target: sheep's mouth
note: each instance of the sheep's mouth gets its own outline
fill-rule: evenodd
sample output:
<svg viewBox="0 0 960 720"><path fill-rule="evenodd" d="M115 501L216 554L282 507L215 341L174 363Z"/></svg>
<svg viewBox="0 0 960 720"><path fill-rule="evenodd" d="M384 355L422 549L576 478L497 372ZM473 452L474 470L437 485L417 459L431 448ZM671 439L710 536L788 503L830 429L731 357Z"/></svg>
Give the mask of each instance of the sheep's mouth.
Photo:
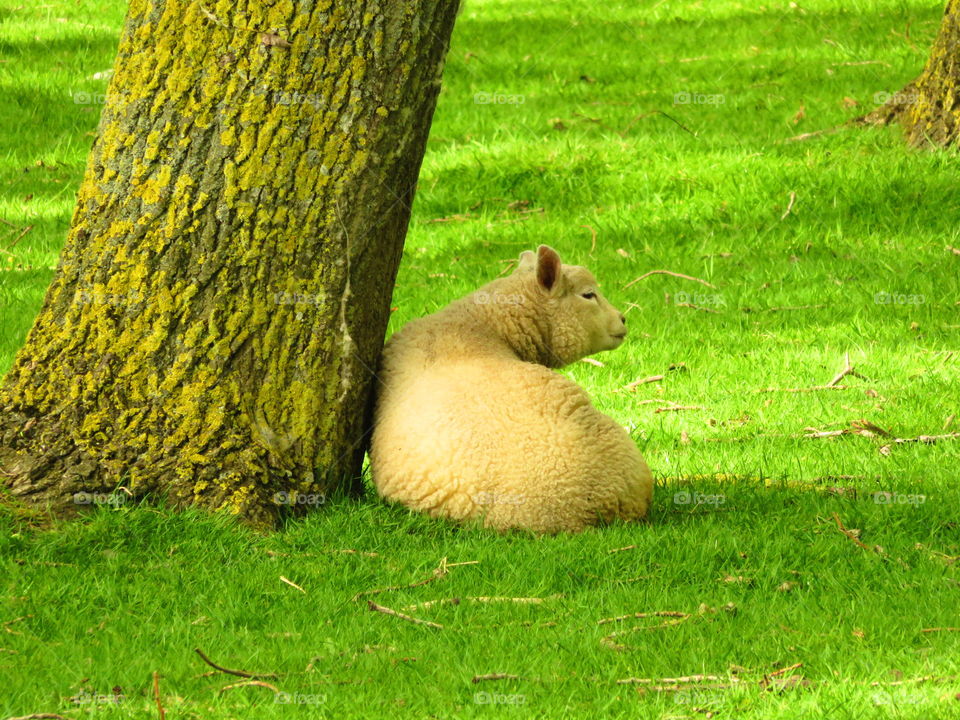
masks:
<svg viewBox="0 0 960 720"><path fill-rule="evenodd" d="M612 334L611 333L611 337L619 341L625 340L626 332L622 332L624 333Z"/></svg>

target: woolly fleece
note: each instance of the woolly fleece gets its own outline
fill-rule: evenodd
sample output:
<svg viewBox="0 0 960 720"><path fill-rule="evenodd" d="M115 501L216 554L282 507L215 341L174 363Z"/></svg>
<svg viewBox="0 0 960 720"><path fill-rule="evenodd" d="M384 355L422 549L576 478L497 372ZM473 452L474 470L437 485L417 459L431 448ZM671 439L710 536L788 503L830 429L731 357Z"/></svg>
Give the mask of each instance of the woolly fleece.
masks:
<svg viewBox="0 0 960 720"><path fill-rule="evenodd" d="M652 475L632 439L619 424L596 409L583 389L555 370L588 355L620 346L626 333L625 318L598 292L596 279L583 267L562 265L556 251L541 245L536 253L525 251L514 274L491 282L433 314L410 322L388 340L381 359L370 456L373 479L381 496L415 510L460 521L475 519L495 529L525 528L539 533L576 532L601 521L642 519L652 500Z"/></svg>

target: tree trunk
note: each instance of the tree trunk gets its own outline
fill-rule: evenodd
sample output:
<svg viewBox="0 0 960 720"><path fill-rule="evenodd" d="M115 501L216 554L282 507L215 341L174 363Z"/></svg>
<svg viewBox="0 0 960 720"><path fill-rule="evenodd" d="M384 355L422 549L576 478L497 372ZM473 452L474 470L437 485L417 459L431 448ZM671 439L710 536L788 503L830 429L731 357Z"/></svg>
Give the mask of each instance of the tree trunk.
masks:
<svg viewBox="0 0 960 720"><path fill-rule="evenodd" d="M902 90L894 95L880 108L863 119L868 122L882 125L896 120L904 126L907 142L916 147L946 147L960 144L960 0L948 0L943 20L926 66L921 75Z"/></svg>
<svg viewBox="0 0 960 720"><path fill-rule="evenodd" d="M121 486L137 497L157 493L176 506L191 504L232 512L260 526L319 502L334 488L356 483L362 461L372 376L384 340L390 298L458 2L437 0L285 0L271 4L181 0L131 0L101 120L64 249L39 315L0 390L0 468L13 495L64 512Z"/></svg>

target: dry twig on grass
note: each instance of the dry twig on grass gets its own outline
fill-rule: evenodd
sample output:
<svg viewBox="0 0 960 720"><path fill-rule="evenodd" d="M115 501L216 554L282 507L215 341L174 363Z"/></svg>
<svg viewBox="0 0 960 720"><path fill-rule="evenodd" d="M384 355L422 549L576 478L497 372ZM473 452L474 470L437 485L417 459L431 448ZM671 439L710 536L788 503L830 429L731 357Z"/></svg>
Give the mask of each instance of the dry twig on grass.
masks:
<svg viewBox="0 0 960 720"><path fill-rule="evenodd" d="M255 686L256 687L262 687L270 690L276 693L280 692L279 688L271 684L261 681L255 680L251 680L227 685L221 688L218 692L221 694L226 691L239 688Z"/></svg>
<svg viewBox="0 0 960 720"><path fill-rule="evenodd" d="M758 389L753 391L758 393L767 392L811 392L825 390L844 390L851 389L847 386L835 385L837 386L819 386L792 388L777 388L775 387Z"/></svg>
<svg viewBox="0 0 960 720"><path fill-rule="evenodd" d="M22 633L10 629L9 625L16 623L29 618L33 617L32 613L27 615L18 617L3 623L3 629L8 633L14 635L22 635Z"/></svg>
<svg viewBox="0 0 960 720"><path fill-rule="evenodd" d="M279 578L281 581L300 591L305 594L307 591L300 586L285 577L281 575Z"/></svg>
<svg viewBox="0 0 960 720"><path fill-rule="evenodd" d="M895 438L891 441L896 444L900 444L917 442L925 444L932 444L942 440L960 438L960 432L955 432L938 435L922 435L910 438Z"/></svg>
<svg viewBox="0 0 960 720"><path fill-rule="evenodd" d="M541 604L549 600L562 598L563 594L557 594L547 597L518 597L496 596L475 596L457 597L437 599L407 606L402 609L411 612L419 610L428 609L436 605L443 604L459 605L464 602L493 603Z"/></svg>
<svg viewBox="0 0 960 720"><path fill-rule="evenodd" d="M790 191L789 201L786 209L780 218L780 221L783 221L790 213L793 207L794 203L796 199L796 192Z"/></svg>
<svg viewBox="0 0 960 720"><path fill-rule="evenodd" d="M620 622L630 619L638 619L654 617L665 617L685 619L690 617L689 613L678 611L654 611L650 612L641 612L601 619L597 621L598 625L606 624L614 622Z"/></svg>
<svg viewBox="0 0 960 720"><path fill-rule="evenodd" d="M14 247L33 229L34 225L29 225L24 227L16 238L12 243L7 246L7 251L11 250Z"/></svg>
<svg viewBox="0 0 960 720"><path fill-rule="evenodd" d="M521 676L505 673L489 673L491 674L475 675L472 679L472 683L476 684L483 681L510 680L517 680L522 679Z"/></svg>
<svg viewBox="0 0 960 720"><path fill-rule="evenodd" d="M424 579L407 585L391 586L362 591L354 595L352 599L354 602L366 595L372 595L390 591L413 588L428 584L444 576L448 573L450 567L473 564L477 564L479 561L471 561L456 563L448 563L446 557L441 559L437 568L432 571L431 575Z"/></svg>
<svg viewBox="0 0 960 720"><path fill-rule="evenodd" d="M278 679L278 675L274 673L251 673L246 671L229 669L215 663L198 648L195 648L195 651L206 664L219 671L228 674L241 677L253 679L264 678Z"/></svg>
<svg viewBox="0 0 960 720"><path fill-rule="evenodd" d="M636 278L623 286L624 290L643 279L652 275L658 274L662 274L683 279L694 281L702 284L709 288L716 289L714 285L702 279L687 275L666 270L652 270Z"/></svg>
<svg viewBox="0 0 960 720"><path fill-rule="evenodd" d="M869 546L859 539L859 531L854 529L849 529L844 526L838 514L834 512L831 517L833 518L838 528L846 537L852 541L859 547L863 549L876 552L882 556L886 555L881 546Z"/></svg>
<svg viewBox="0 0 960 720"><path fill-rule="evenodd" d="M368 601L368 606L371 611L378 612L402 619L412 623L426 626L438 629L443 629L444 625L412 617L387 607L378 605L372 601Z"/></svg>
<svg viewBox="0 0 960 720"><path fill-rule="evenodd" d="M159 686L159 673L156 671L153 672L153 686L154 696L156 703L160 720L165 720L165 710L162 704Z"/></svg>
<svg viewBox="0 0 960 720"><path fill-rule="evenodd" d="M681 624L691 617L688 613L673 611L655 611L647 613L637 613L630 615L600 619L597 624L603 624L637 618L664 617L673 618L662 623L654 625L632 627L625 630L615 631L601 638L600 643L615 650L625 650L627 646L617 642L615 638L636 632L651 631L665 628Z"/></svg>
<svg viewBox="0 0 960 720"><path fill-rule="evenodd" d="M636 678L632 677L616 680L617 684L659 684L668 685L673 684L677 685L682 684L690 684L711 681L723 682L725 679L715 675L699 674L674 678Z"/></svg>
<svg viewBox="0 0 960 720"><path fill-rule="evenodd" d="M706 409L701 406L689 406L673 405L671 406L659 407L655 409L655 413L669 412L676 411L697 410L701 410Z"/></svg>
<svg viewBox="0 0 960 720"><path fill-rule="evenodd" d="M845 366L827 385L828 387L835 386L845 377L849 375L862 379L866 379L864 377L855 371L854 367L850 362L849 353L845 353Z"/></svg>
<svg viewBox="0 0 960 720"><path fill-rule="evenodd" d="M665 375L655 375L633 381L622 388L628 391L632 391L641 385L660 381L664 379Z"/></svg>
<svg viewBox="0 0 960 720"><path fill-rule="evenodd" d="M684 307L694 309L699 311L706 312L714 314L720 314L719 311L686 302L681 302L679 303L674 303L674 307Z"/></svg>

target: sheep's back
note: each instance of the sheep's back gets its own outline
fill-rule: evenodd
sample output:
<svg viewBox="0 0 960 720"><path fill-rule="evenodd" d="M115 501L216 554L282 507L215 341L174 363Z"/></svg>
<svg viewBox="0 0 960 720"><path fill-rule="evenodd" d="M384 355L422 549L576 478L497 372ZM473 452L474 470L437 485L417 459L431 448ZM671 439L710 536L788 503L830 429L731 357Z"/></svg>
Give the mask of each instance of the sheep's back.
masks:
<svg viewBox="0 0 960 720"><path fill-rule="evenodd" d="M585 391L564 376L539 365L499 357L433 358L413 345L393 355L393 362L403 357L406 367L388 367L377 409L371 453L372 474L381 495L420 510L457 519L481 516L494 527L523 526L537 530L578 529L595 521L598 514L607 518L617 514L625 476L637 476L639 467L646 468L631 439L615 422L595 409Z"/></svg>

